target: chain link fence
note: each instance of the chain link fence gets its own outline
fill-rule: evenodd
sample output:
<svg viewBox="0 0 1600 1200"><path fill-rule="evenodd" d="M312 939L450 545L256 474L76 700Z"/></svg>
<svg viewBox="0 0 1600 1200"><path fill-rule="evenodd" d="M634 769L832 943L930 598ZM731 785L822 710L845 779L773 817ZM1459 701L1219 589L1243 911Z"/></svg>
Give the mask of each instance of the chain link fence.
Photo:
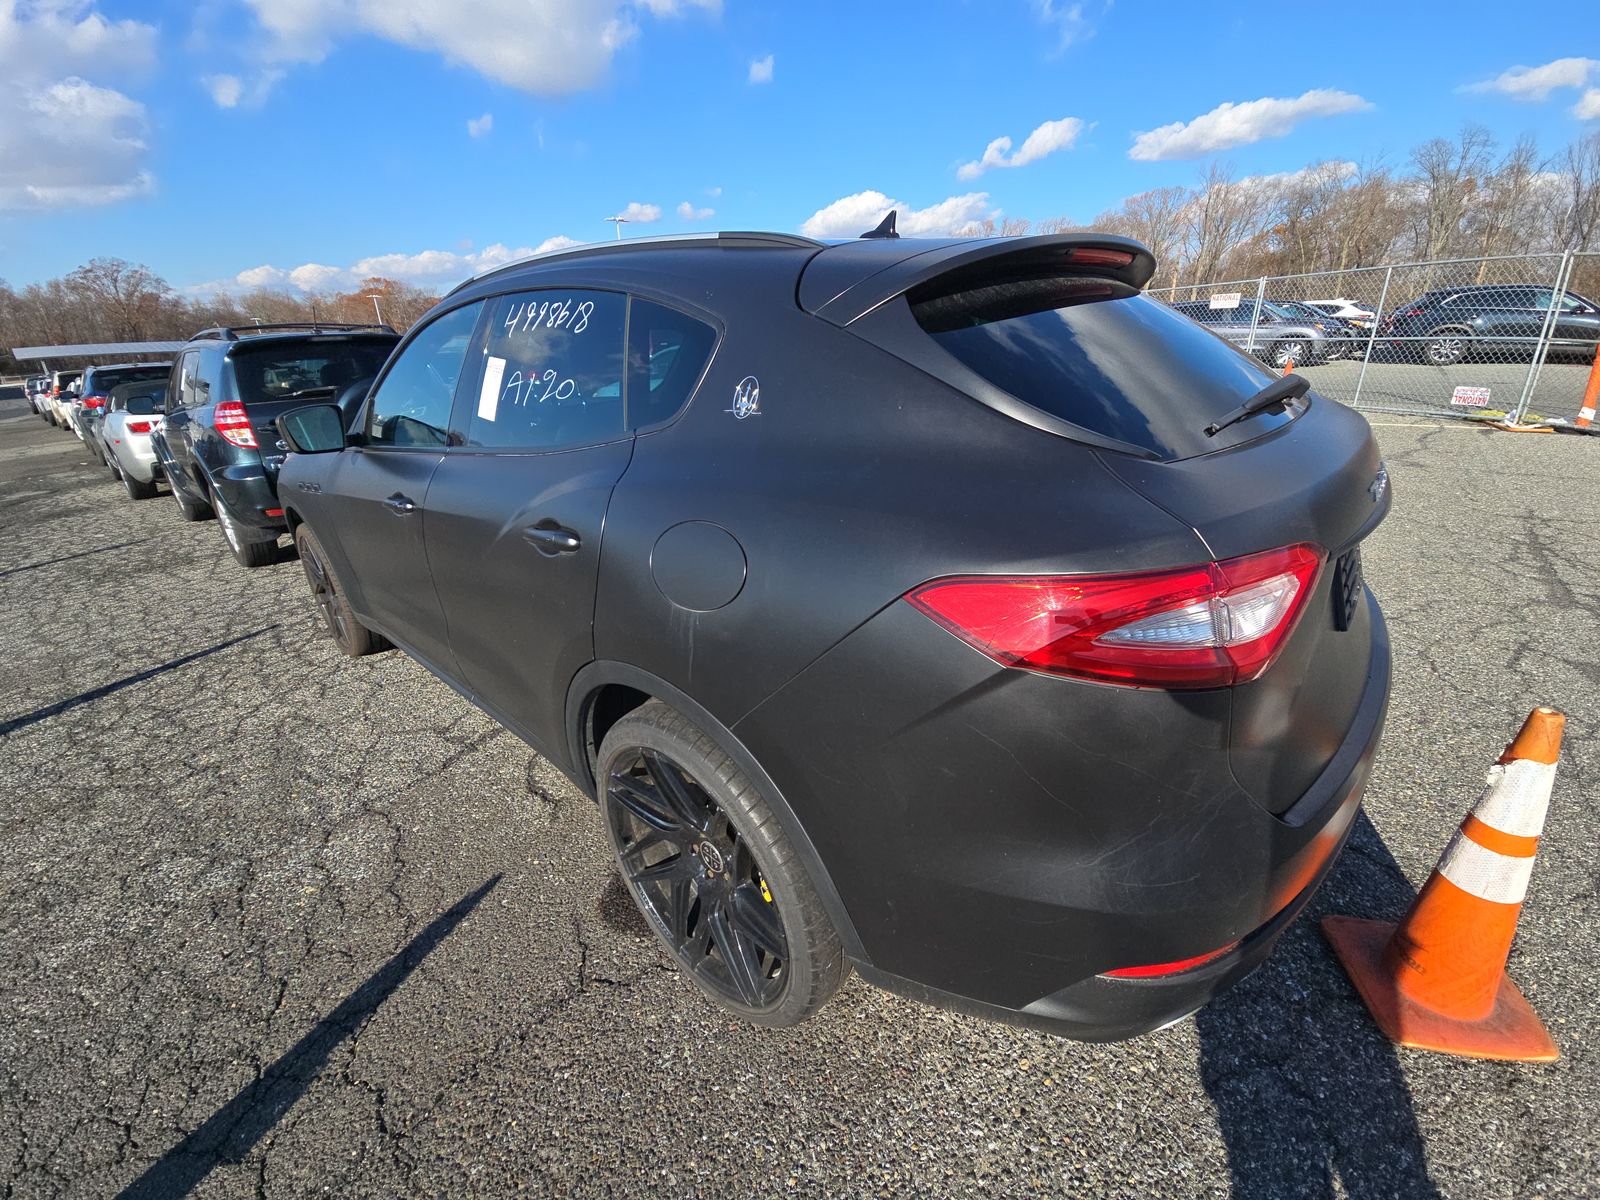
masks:
<svg viewBox="0 0 1600 1200"><path fill-rule="evenodd" d="M1600 345L1600 267L1600 253L1568 253L1446 260L1150 289L1151 294L1276 368L1292 367L1323 394L1368 411L1460 417L1502 412L1520 421L1535 416L1573 418L1578 412Z"/></svg>

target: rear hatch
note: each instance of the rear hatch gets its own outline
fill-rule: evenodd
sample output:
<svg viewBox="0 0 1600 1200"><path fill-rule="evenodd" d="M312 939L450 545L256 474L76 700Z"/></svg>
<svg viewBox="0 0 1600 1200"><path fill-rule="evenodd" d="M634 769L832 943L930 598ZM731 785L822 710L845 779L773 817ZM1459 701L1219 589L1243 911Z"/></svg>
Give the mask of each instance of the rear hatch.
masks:
<svg viewBox="0 0 1600 1200"><path fill-rule="evenodd" d="M397 335L380 333L310 335L242 340L230 353L234 396L242 403L268 476L274 478L286 455L274 421L284 412L310 404L333 404L350 385L376 376L399 339Z"/></svg>
<svg viewBox="0 0 1600 1200"><path fill-rule="evenodd" d="M1378 450L1363 417L1312 392L1239 418L1239 409L1279 379L1252 358L1139 292L1153 265L1134 243L1067 237L982 243L915 255L832 296L818 311L987 405L1048 433L1095 446L1110 473L1197 532L1216 562L1309 542L1326 555L1292 634L1274 663L1259 679L1233 687L1230 763L1238 782L1264 806L1280 814L1301 797L1331 760L1355 722L1367 685L1376 634L1360 577L1359 544L1387 510L1389 498Z"/></svg>

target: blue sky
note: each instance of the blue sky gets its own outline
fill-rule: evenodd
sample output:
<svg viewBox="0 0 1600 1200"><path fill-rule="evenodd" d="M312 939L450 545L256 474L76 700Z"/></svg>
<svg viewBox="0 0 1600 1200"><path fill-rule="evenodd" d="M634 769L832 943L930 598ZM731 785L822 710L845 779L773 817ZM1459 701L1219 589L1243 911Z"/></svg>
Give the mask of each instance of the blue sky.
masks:
<svg viewBox="0 0 1600 1200"><path fill-rule="evenodd" d="M1536 6L1515 19L1498 3L1400 3L1363 17L1362 6L1284 4L926 0L920 6L685 0L211 0L200 4L0 0L0 276L15 285L63 273L97 254L143 261L178 287L264 283L336 287L369 270L445 287L484 261L560 238L588 241L612 236L604 218L635 206L630 235L713 228L768 228L854 235L891 199L901 204L903 229L941 231L982 215L1088 220L1128 194L1193 181L1213 156L1247 176L1294 170L1319 159L1403 161L1411 146L1476 120L1506 141L1530 131L1547 153L1600 126L1600 61L1584 58L1571 15Z"/></svg>

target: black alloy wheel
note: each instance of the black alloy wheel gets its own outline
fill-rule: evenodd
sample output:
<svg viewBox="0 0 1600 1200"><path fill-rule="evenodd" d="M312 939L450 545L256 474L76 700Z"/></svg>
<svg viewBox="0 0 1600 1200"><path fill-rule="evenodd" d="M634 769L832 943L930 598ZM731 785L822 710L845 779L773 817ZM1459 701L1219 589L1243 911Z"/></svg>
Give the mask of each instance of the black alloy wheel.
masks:
<svg viewBox="0 0 1600 1200"><path fill-rule="evenodd" d="M654 932L688 978L714 1002L749 1021L771 1027L791 1026L809 1017L833 995L849 971L838 937L811 882L760 794L723 750L683 716L657 700L624 716L608 733L601 748L597 774L602 811L623 880Z"/></svg>
<svg viewBox="0 0 1600 1200"><path fill-rule="evenodd" d="M657 751L641 750L631 761L616 765L607 780L608 814L626 878L685 969L711 991L742 1006L758 1010L772 1008L783 992L789 952L778 907L749 847L707 793L683 767Z"/></svg>
<svg viewBox="0 0 1600 1200"><path fill-rule="evenodd" d="M294 542L318 613L341 652L351 657L360 657L386 647L388 643L359 622L344 597L319 542L308 526L302 524L295 529Z"/></svg>

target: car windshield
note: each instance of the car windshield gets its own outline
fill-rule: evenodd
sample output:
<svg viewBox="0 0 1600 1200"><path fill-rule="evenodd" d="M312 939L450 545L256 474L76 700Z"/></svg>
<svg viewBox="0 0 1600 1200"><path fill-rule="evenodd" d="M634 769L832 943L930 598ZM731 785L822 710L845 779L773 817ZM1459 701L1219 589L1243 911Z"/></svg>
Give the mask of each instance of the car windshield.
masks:
<svg viewBox="0 0 1600 1200"><path fill-rule="evenodd" d="M319 394L333 396L358 381L375 377L387 359L397 339L362 338L293 343L288 345L241 348L232 355L239 398L247 402L293 399Z"/></svg>
<svg viewBox="0 0 1600 1200"><path fill-rule="evenodd" d="M1270 383L1272 376L1259 363L1164 305L1117 282L1103 278L1049 277L1001 282L916 300L911 307L917 321L938 345L987 382L1050 416L1169 458L1183 457L1215 448L1202 430ZM1254 432L1264 433L1293 418L1283 414L1264 414Z"/></svg>

